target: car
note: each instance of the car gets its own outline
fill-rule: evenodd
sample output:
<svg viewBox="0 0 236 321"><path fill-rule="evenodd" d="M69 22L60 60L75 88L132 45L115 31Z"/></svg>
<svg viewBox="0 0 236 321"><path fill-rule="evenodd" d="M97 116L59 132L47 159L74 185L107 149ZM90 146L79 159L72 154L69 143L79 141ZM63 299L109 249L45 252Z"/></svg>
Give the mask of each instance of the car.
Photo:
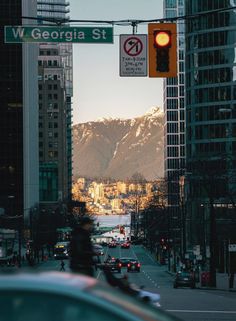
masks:
<svg viewBox="0 0 236 321"><path fill-rule="evenodd" d="M116 242L113 241L109 243L108 246L110 248L116 248L117 245Z"/></svg>
<svg viewBox="0 0 236 321"><path fill-rule="evenodd" d="M140 272L140 269L141 265L139 261L135 259L134 260L130 260L130 261L127 265L127 272L136 271L136 272Z"/></svg>
<svg viewBox="0 0 236 321"><path fill-rule="evenodd" d="M98 244L93 244L93 250L95 254L95 255L99 256L103 256L104 254L104 250L102 246Z"/></svg>
<svg viewBox="0 0 236 321"><path fill-rule="evenodd" d="M133 260L136 260L134 258L130 257L123 257L119 258L119 259L122 265L122 267L127 267L128 263Z"/></svg>
<svg viewBox="0 0 236 321"><path fill-rule="evenodd" d="M188 271L181 271L177 272L175 277L173 286L174 288L183 287L188 287L195 288L195 281L193 273L192 273Z"/></svg>
<svg viewBox="0 0 236 321"><path fill-rule="evenodd" d="M145 303L140 299L131 296L105 283L94 278L78 274L63 272L43 272L39 273L24 273L8 274L4 274L0 275L0 299L1 319L5 321L43 321L69 321L77 321L81 320L92 321L160 321L177 321L178 319L163 311Z"/></svg>
<svg viewBox="0 0 236 321"><path fill-rule="evenodd" d="M104 265L104 270L110 270L112 272L117 271L118 273L122 273L121 272L122 265L119 259L117 258L112 257L112 258L105 260Z"/></svg>
<svg viewBox="0 0 236 321"><path fill-rule="evenodd" d="M128 249L130 248L130 243L126 242L121 244L121 248Z"/></svg>
<svg viewBox="0 0 236 321"><path fill-rule="evenodd" d="M160 300L160 295L159 293L155 293L150 291L144 290L144 286L139 287L141 288L137 288L138 293L138 297L139 297L144 301L153 305L157 307L161 307Z"/></svg>

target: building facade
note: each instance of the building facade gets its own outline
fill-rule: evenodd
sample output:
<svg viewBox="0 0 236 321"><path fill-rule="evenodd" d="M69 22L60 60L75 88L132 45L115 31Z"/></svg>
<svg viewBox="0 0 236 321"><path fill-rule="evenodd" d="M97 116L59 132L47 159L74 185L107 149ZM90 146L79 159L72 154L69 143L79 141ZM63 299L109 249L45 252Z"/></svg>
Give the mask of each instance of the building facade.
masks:
<svg viewBox="0 0 236 321"><path fill-rule="evenodd" d="M183 244L183 230L182 213L180 205L179 188L179 177L183 174L185 167L185 61L185 43L184 24L182 20L177 23L177 65L178 75L174 78L167 78L163 80L164 94L164 171L165 180L167 185L168 213L169 239L171 239L172 244L171 244L174 260L173 264L175 264L178 256L183 256L185 251L185 244ZM163 4L164 16L166 19L184 15L184 0L164 0Z"/></svg>
<svg viewBox="0 0 236 321"><path fill-rule="evenodd" d="M40 45L38 64L39 90L39 150L40 172L40 200L41 204L51 204L61 202L67 202L71 200L72 180L72 100L72 44L58 43L54 44L45 43ZM64 0L50 1L38 1L38 23L44 24L47 19L68 21L69 3Z"/></svg>
<svg viewBox="0 0 236 321"><path fill-rule="evenodd" d="M215 246L214 253L217 258L216 266L222 267L227 262L218 258L227 256L226 249L228 240L234 238L235 220L232 215L235 211L236 183L236 84L235 79L236 57L235 53L236 17L236 9L231 9L235 2L223 0L221 1L186 1L186 15L199 15L186 20L186 135L187 139L186 160L187 174L186 178L188 187L187 196L188 234L187 232L188 246L191 248L198 247L203 260L209 258L212 244ZM215 13L211 13L212 10L219 10ZM220 10L225 8L229 10Z"/></svg>
<svg viewBox="0 0 236 321"><path fill-rule="evenodd" d="M5 226L15 227L11 218L18 216L24 219L25 225L29 225L29 214L32 207L37 206L39 199L38 158L38 114L37 107L38 103L37 94L37 45L33 44L7 44L2 37L0 40L0 67L1 71L0 84L0 126L1 130L0 141L0 179L1 183L0 188L0 206L2 214L6 215ZM1 35L5 35L3 30L5 25L14 25L29 24L30 22L25 19L22 20L22 16L36 17L36 0L29 3L25 0L11 1L3 0L0 4L0 21Z"/></svg>

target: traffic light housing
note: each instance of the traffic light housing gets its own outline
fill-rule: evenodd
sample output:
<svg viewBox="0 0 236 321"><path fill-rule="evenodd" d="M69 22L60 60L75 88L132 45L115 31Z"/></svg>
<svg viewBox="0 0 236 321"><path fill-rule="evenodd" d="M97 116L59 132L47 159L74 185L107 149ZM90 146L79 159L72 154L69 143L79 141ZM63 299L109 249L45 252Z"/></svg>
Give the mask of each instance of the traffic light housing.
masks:
<svg viewBox="0 0 236 321"><path fill-rule="evenodd" d="M177 43L176 39L177 37L176 28L176 24L172 23L153 23L148 25L149 50L149 77L164 77L162 78L177 77Z"/></svg>

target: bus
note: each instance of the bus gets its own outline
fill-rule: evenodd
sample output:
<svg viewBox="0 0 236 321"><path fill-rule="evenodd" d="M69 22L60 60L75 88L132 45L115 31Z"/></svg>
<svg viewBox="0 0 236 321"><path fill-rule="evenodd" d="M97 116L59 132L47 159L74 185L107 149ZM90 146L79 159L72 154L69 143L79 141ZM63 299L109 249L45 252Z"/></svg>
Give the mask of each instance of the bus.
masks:
<svg viewBox="0 0 236 321"><path fill-rule="evenodd" d="M14 245L16 238L17 234L15 230L4 229L0 229L0 265L5 265L11 260L12 260L14 253Z"/></svg>
<svg viewBox="0 0 236 321"><path fill-rule="evenodd" d="M57 242L54 247L54 258L57 259L68 259L69 257L69 246L70 242L69 241L66 241L62 242Z"/></svg>

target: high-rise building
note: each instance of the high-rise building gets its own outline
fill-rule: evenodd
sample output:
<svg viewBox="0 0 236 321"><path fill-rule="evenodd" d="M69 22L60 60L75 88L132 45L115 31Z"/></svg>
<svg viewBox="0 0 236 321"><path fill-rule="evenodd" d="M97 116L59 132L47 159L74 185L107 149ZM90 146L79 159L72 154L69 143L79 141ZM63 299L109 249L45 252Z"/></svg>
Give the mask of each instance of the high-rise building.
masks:
<svg viewBox="0 0 236 321"><path fill-rule="evenodd" d="M12 44L4 43L4 26L9 25L19 25L32 23L21 17L36 17L37 11L37 6L36 1L18 0L13 1L3 0L0 3L0 25L2 37L0 39L0 68L1 72L0 81L0 127L1 131L0 140L0 204L1 212L6 215L5 225L13 227L12 221L12 217L17 216L23 217L27 226L29 223L29 214L32 207L37 205L39 200L38 141L38 108L37 75L37 60L38 46L35 44Z"/></svg>
<svg viewBox="0 0 236 321"><path fill-rule="evenodd" d="M219 255L214 253L215 258L225 257L225 240L234 238L233 228L235 229L236 222L231 213L235 213L236 179L236 86L235 80L236 50L235 40L236 28L236 10L232 8L236 1L221 0L223 1L186 1L186 16L191 15L191 19L187 19L186 25L186 149L187 178L189 189L187 206L188 222L188 243L190 247L198 245L204 258L210 258L208 249L212 244L219 249ZM211 13L212 9L218 12Z"/></svg>
<svg viewBox="0 0 236 321"><path fill-rule="evenodd" d="M167 185L168 204L169 226L169 236L173 241L173 247L172 245L174 261L176 259L177 255L184 254L185 249L182 240L182 230L183 230L180 206L179 193L179 177L183 174L185 166L185 78L185 42L184 25L183 21L177 21L177 55L178 73L177 77L164 79L164 134L164 174ZM164 4L163 8L164 12L164 18L171 18L184 15L184 0L164 0Z"/></svg>
<svg viewBox="0 0 236 321"><path fill-rule="evenodd" d="M42 43L40 46L38 64L39 62L39 150L40 172L40 200L41 204L52 204L60 201L67 202L71 200L72 178L72 134L71 130L72 122L72 109L71 105L72 91L72 44L58 43ZM38 0L38 23L43 24L50 18L55 21L68 21L69 6L69 2L62 0L55 0L51 1L43 0Z"/></svg>

